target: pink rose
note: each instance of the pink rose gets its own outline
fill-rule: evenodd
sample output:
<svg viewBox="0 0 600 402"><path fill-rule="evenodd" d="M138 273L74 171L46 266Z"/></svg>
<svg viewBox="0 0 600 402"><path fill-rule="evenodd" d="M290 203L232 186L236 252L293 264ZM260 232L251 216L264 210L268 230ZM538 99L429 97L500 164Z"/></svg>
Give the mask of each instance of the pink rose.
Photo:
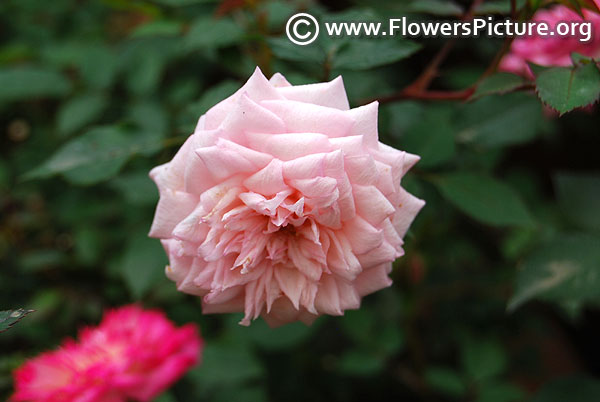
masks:
<svg viewBox="0 0 600 402"><path fill-rule="evenodd" d="M193 324L177 328L160 311L143 310L136 306L128 306L106 313L99 327L82 329L78 342L67 340L58 350L44 353L28 361L14 373L16 391L10 400L15 401L56 402L104 402L149 401L166 389L199 361L202 342Z"/></svg>
<svg viewBox="0 0 600 402"><path fill-rule="evenodd" d="M500 70L511 72L533 78L532 74L527 63L529 62L543 66L568 66L572 65L571 56L573 52L590 57L600 57L600 14L587 10L583 10L585 21L591 22L591 28L592 40L585 42L579 41L586 35L566 36L536 36L516 38L513 42L510 51L502 60L499 66ZM565 6L557 6L537 11L531 21L545 21L552 29L560 22L579 22L583 21L580 15Z"/></svg>
<svg viewBox="0 0 600 402"><path fill-rule="evenodd" d="M389 275L394 260L403 254L402 238L424 202L407 193L400 185L401 178L420 158L378 142L377 120L378 102L350 110L341 77L327 83L293 86L279 73L269 81L257 70L241 89L212 108L200 118L196 129L171 161L152 170L151 176L159 187L160 198L150 235L161 239L170 259L166 272L182 292L202 296L203 313L246 312L241 324L247 325L261 314L272 327L297 320L310 323L320 314L342 315L345 309L358 309L362 296L391 285Z"/></svg>

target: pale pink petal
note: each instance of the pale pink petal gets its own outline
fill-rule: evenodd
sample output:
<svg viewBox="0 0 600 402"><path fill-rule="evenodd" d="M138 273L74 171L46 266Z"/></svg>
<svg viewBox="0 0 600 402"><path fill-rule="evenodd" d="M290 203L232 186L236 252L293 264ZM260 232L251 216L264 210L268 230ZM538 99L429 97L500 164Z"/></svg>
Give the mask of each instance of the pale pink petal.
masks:
<svg viewBox="0 0 600 402"><path fill-rule="evenodd" d="M287 161L311 154L322 152L328 152L332 149L327 136L322 134L312 133L299 133L272 135L270 134L255 133L247 135L248 143L252 149L267 153L283 161Z"/></svg>
<svg viewBox="0 0 600 402"><path fill-rule="evenodd" d="M244 186L249 190L264 195L273 195L288 188L283 179L282 162L277 159L273 159L266 167L253 174L244 181Z"/></svg>
<svg viewBox="0 0 600 402"><path fill-rule="evenodd" d="M354 123L353 118L345 112L337 109L295 101L285 100L271 100L261 102L260 104L270 110L282 119L286 126L287 132L296 133L308 132L325 134L330 137L339 137L349 135Z"/></svg>
<svg viewBox="0 0 600 402"><path fill-rule="evenodd" d="M295 86L285 86L278 89L279 93L283 95L286 99L324 106L341 110L348 110L349 106L342 78L343 77L339 76L329 82Z"/></svg>

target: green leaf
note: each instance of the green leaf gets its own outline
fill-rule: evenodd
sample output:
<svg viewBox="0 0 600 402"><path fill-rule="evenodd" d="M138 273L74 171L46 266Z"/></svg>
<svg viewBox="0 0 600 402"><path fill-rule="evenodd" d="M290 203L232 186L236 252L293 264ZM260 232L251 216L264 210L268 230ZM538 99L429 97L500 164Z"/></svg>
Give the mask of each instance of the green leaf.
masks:
<svg viewBox="0 0 600 402"><path fill-rule="evenodd" d="M461 349L462 355L462 364L466 374L470 379L479 382L497 377L505 371L507 366L507 358L503 348L498 342L489 339L479 340L468 338L463 344Z"/></svg>
<svg viewBox="0 0 600 402"><path fill-rule="evenodd" d="M600 380L585 376L571 376L573 377L562 378L548 383L543 386L540 391L536 393L531 402L589 402L596 401L600 392Z"/></svg>
<svg viewBox="0 0 600 402"><path fill-rule="evenodd" d="M165 252L159 240L148 238L146 231L143 231L132 238L127 247L121 267L121 271L124 279L130 291L135 299L139 299L145 295L148 291L162 279L164 279L164 269L168 262Z"/></svg>
<svg viewBox="0 0 600 402"><path fill-rule="evenodd" d="M137 95L143 95L150 94L156 91L160 83L164 69L166 65L167 61L166 55L160 49L148 46L142 46L139 50L135 51L131 58L131 64L128 71L128 78L126 82L127 87L130 92Z"/></svg>
<svg viewBox="0 0 600 402"><path fill-rule="evenodd" d="M384 361L381 356L376 355L370 351L354 350L350 350L341 357L338 366L338 370L345 374L353 376L373 376L382 370L384 365Z"/></svg>
<svg viewBox="0 0 600 402"><path fill-rule="evenodd" d="M221 386L233 386L254 379L260 378L263 374L264 370L260 362L256 357L248 348L242 345L223 342L217 343L213 342L206 345L203 351L202 362L201 366L191 371L190 375L196 384L202 387L200 389L209 389Z"/></svg>
<svg viewBox="0 0 600 402"><path fill-rule="evenodd" d="M536 90L539 97L545 104L558 111L561 115L579 107L584 107L597 101L600 97L600 72L595 63L577 65L572 67L557 67L546 69L537 76L536 81Z"/></svg>
<svg viewBox="0 0 600 402"><path fill-rule="evenodd" d="M476 402L522 402L525 396L525 392L513 384L500 382L492 381L480 385Z"/></svg>
<svg viewBox="0 0 600 402"><path fill-rule="evenodd" d="M33 312L35 310L27 310L20 308L22 309L0 311L0 332L6 331L8 329L27 315Z"/></svg>
<svg viewBox="0 0 600 402"><path fill-rule="evenodd" d="M70 82L61 74L54 71L30 67L22 68L0 69L0 102L7 102L27 100L43 97L63 96L69 92L71 88Z"/></svg>
<svg viewBox="0 0 600 402"><path fill-rule="evenodd" d="M307 341L317 328L319 324L314 324L310 326L297 322L289 324L276 328L271 328L262 320L255 320L247 330L247 335L258 345L263 349L271 351L278 351L289 349L297 346Z"/></svg>
<svg viewBox="0 0 600 402"><path fill-rule="evenodd" d="M484 97L473 102L463 105L459 120L460 129L456 139L461 142L468 143L486 148L500 147L528 142L540 133L544 121L541 104L534 97L523 93L516 93L500 96L496 95Z"/></svg>
<svg viewBox="0 0 600 402"><path fill-rule="evenodd" d="M496 226L519 225L531 225L533 220L529 212L517 193L509 186L493 178L479 174L458 172L441 176L433 182L446 198L466 214L483 223Z"/></svg>
<svg viewBox="0 0 600 402"><path fill-rule="evenodd" d="M596 174L562 173L556 175L554 180L559 206L571 223L583 229L594 231L600 231L600 214L598 210L600 203L600 175Z"/></svg>
<svg viewBox="0 0 600 402"><path fill-rule="evenodd" d="M264 386L251 384L247 385L245 384L234 388L230 387L223 387L214 392L210 399L211 402L230 402L234 401L253 402L264 402L270 400Z"/></svg>
<svg viewBox="0 0 600 402"><path fill-rule="evenodd" d="M502 0L488 0L479 4L475 11L475 15L503 14L509 14L511 11L511 6L510 1ZM527 0L516 0L516 9L519 10L527 4Z"/></svg>
<svg viewBox="0 0 600 402"><path fill-rule="evenodd" d="M590 301L599 301L600 276L598 272L600 263L600 238L593 236L581 234L574 235L561 235L537 249L524 261L518 272L515 292L508 304L508 309L512 311L524 303L534 298L563 303L575 303L579 304Z"/></svg>
<svg viewBox="0 0 600 402"><path fill-rule="evenodd" d="M327 57L326 53L316 42L305 46L299 46L293 43L286 37L270 38L267 41L274 55L279 59L299 62L314 63L319 65L324 63Z"/></svg>
<svg viewBox="0 0 600 402"><path fill-rule="evenodd" d="M215 3L219 0L154 0L154 2L160 4L168 6L177 7L181 7L193 5L198 4L211 3Z"/></svg>
<svg viewBox="0 0 600 402"><path fill-rule="evenodd" d="M62 105L58 113L58 121L57 123L59 132L64 135L68 135L82 128L88 124L93 122L100 116L107 105L107 100L105 96L98 94L86 94L72 99Z"/></svg>
<svg viewBox="0 0 600 402"><path fill-rule="evenodd" d="M177 399L170 393L168 392L166 392L153 399L153 402L177 402Z"/></svg>
<svg viewBox="0 0 600 402"><path fill-rule="evenodd" d="M240 25L227 18L215 19L211 17L202 17L194 21L185 39L185 44L188 49L219 48L234 45L241 42L244 36L244 31Z"/></svg>
<svg viewBox="0 0 600 402"><path fill-rule="evenodd" d="M461 16L463 13L463 9L453 1L445 0L412 0L405 9L405 12L420 13L444 16Z"/></svg>
<svg viewBox="0 0 600 402"><path fill-rule="evenodd" d="M161 21L153 21L139 26L134 29L130 36L133 38L149 37L160 36L176 36L180 34L183 26L181 22L175 21L159 20Z"/></svg>
<svg viewBox="0 0 600 402"><path fill-rule="evenodd" d="M432 388L445 395L449 395L455 397L462 397L466 392L466 387L464 382L457 372L447 368L439 367L431 367L426 371L425 376L426 381Z"/></svg>
<svg viewBox="0 0 600 402"><path fill-rule="evenodd" d="M147 171L123 174L110 181L110 186L120 192L128 203L132 205L138 205L142 206L147 205L155 205L158 200L158 191L155 185L149 177Z"/></svg>
<svg viewBox="0 0 600 402"><path fill-rule="evenodd" d="M92 88L99 89L104 89L109 87L112 83L118 71L119 61L113 49L107 46L98 45L96 46L88 44L87 46L83 46L82 51L77 61L82 77Z"/></svg>
<svg viewBox="0 0 600 402"><path fill-rule="evenodd" d="M345 334L356 343L361 344L365 344L369 342L371 335L375 332L376 318L372 313L365 309L359 309L346 311L340 319L341 324Z"/></svg>
<svg viewBox="0 0 600 402"><path fill-rule="evenodd" d="M408 40L354 39L348 41L339 51L333 59L332 68L355 70L365 70L393 63L408 57L420 49L421 45Z"/></svg>
<svg viewBox="0 0 600 402"><path fill-rule="evenodd" d="M372 353L377 353L383 355L389 355L398 351L404 344L404 335L400 328L395 321L389 320L377 319L373 312L363 308L364 309L352 310L346 311L340 319L344 333L364 350L368 350Z"/></svg>
<svg viewBox="0 0 600 402"><path fill-rule="evenodd" d="M34 272L58 266L65 263L67 259L65 252L54 249L38 249L22 253L20 260L20 265L24 272Z"/></svg>
<svg viewBox="0 0 600 402"><path fill-rule="evenodd" d="M66 174L68 179L78 184L89 184L104 180L115 175L131 156L139 153L160 150L163 144L157 142L153 139L148 139L135 132L128 132L117 126L106 126L92 129L84 134L70 141L53 154L49 159L40 166L27 173L23 178L27 179L44 178L59 174Z"/></svg>
<svg viewBox="0 0 600 402"><path fill-rule="evenodd" d="M495 94L504 94L515 90L527 83L527 82L523 77L513 74L504 72L500 72L486 78L478 84L475 92L470 99L474 100L484 96Z"/></svg>
<svg viewBox="0 0 600 402"><path fill-rule="evenodd" d="M164 140L168 133L169 120L166 112L160 103L149 101L141 101L132 105L128 112L128 117L139 129L145 142L154 143L159 143ZM145 156L150 156L154 153L154 149L141 150L141 154Z"/></svg>
<svg viewBox="0 0 600 402"><path fill-rule="evenodd" d="M455 153L455 127L452 121L452 110L442 107L430 106L414 126L407 129L405 134L402 136L401 143L404 150L418 155L422 158L419 164L419 168L430 168L438 166L452 159Z"/></svg>

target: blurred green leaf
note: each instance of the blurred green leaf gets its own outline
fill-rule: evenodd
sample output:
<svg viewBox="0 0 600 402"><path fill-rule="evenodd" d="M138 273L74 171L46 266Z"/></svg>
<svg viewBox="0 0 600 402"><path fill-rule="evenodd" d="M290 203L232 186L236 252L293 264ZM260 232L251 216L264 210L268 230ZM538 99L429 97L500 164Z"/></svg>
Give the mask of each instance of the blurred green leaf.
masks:
<svg viewBox="0 0 600 402"><path fill-rule="evenodd" d="M246 381L259 378L263 376L264 370L256 356L248 349L242 345L212 342L206 345L203 351L202 365L190 372L190 376L200 388L206 390L224 386L235 386Z"/></svg>
<svg viewBox="0 0 600 402"><path fill-rule="evenodd" d="M589 402L596 401L600 392L600 381L597 379L581 375L583 376L572 376L555 380L544 385L541 389L531 400L531 402Z"/></svg>
<svg viewBox="0 0 600 402"><path fill-rule="evenodd" d="M189 6L191 5L207 3L215 3L219 0L154 0L154 2L164 5L168 6L177 7Z"/></svg>
<svg viewBox="0 0 600 402"><path fill-rule="evenodd" d="M119 126L105 126L95 128L65 144L40 166L32 170L24 176L25 179L46 178L60 173L69 175L68 179L79 184L89 184L110 178L116 174L131 156L143 152L155 151L162 148L162 144L157 142L153 139L145 139L137 133L129 132Z"/></svg>
<svg viewBox="0 0 600 402"><path fill-rule="evenodd" d="M351 339L360 344L363 343L367 343L375 330L376 318L371 312L366 309L358 309L356 310L352 310L346 311L340 319L344 333Z"/></svg>
<svg viewBox="0 0 600 402"><path fill-rule="evenodd" d="M127 87L131 93L138 95L144 95L153 93L159 85L163 71L167 62L167 55L159 48L147 45L141 46L134 51L130 61L128 72L128 78L126 82Z"/></svg>
<svg viewBox="0 0 600 402"><path fill-rule="evenodd" d="M594 231L600 231L600 214L598 208L600 205L600 175L596 174L560 173L555 176L555 185L558 201L562 211L573 224L583 229Z"/></svg>
<svg viewBox="0 0 600 402"><path fill-rule="evenodd" d="M169 116L160 103L151 101L134 102L128 112L128 117L139 129L144 142L159 144L169 135ZM155 151L154 147L139 151L143 156L151 156Z"/></svg>
<svg viewBox="0 0 600 402"><path fill-rule="evenodd" d="M416 125L422 118L425 112L424 106L420 103L412 101L402 101L393 103L380 105L380 112L382 116L382 120L387 119L389 120L389 136L401 142L402 137L410 127Z"/></svg>
<svg viewBox="0 0 600 402"><path fill-rule="evenodd" d="M600 285L600 238L582 234L562 235L546 243L530 255L523 263L518 272L515 292L508 304L508 309L513 310L529 300L535 298L559 302L573 302L600 301L600 295L598 291Z"/></svg>
<svg viewBox="0 0 600 402"><path fill-rule="evenodd" d="M522 77L514 74L503 72L499 72L484 79L477 87L475 92L470 99L474 100L484 96L495 94L504 94L512 91L524 85L527 81Z"/></svg>
<svg viewBox="0 0 600 402"><path fill-rule="evenodd" d="M518 402L523 401L526 395L524 391L519 388L515 385L509 383L497 382L492 381L480 385L476 402Z"/></svg>
<svg viewBox="0 0 600 402"><path fill-rule="evenodd" d="M162 279L164 279L164 270L168 262L165 252L159 240L148 238L146 230L133 236L128 245L120 269L124 279L130 291L135 299L139 299L145 295L148 291Z"/></svg>
<svg viewBox="0 0 600 402"><path fill-rule="evenodd" d="M99 89L104 89L109 87L112 83L118 71L118 60L114 50L107 46L103 46L99 45L95 46L88 44L78 56L77 64L79 65L81 75L92 88Z"/></svg>
<svg viewBox="0 0 600 402"><path fill-rule="evenodd" d="M507 367L507 356L501 344L491 339L475 339L467 338L463 343L461 350L462 354L462 364L466 374L473 381L479 382L497 377L505 371Z"/></svg>
<svg viewBox="0 0 600 402"><path fill-rule="evenodd" d="M327 57L326 51L319 47L317 43L313 43L305 46L299 46L293 43L286 37L279 37L275 38L269 38L267 42L270 46L273 53L276 57L285 60L309 63L314 63L319 65L324 63Z"/></svg>
<svg viewBox="0 0 600 402"><path fill-rule="evenodd" d="M356 350L352 349L342 355L338 364L339 371L345 374L353 376L372 376L383 370L384 362L382 357L368 351Z"/></svg>
<svg viewBox="0 0 600 402"><path fill-rule="evenodd" d="M216 48L229 46L237 44L241 42L244 36L244 30L239 24L227 18L216 19L211 17L201 17L193 22L186 36L186 48L191 49Z"/></svg>
<svg viewBox="0 0 600 402"><path fill-rule="evenodd" d="M260 4L262 11L268 16L268 20L269 28L273 31L284 27L287 21L295 12L295 5L291 2L269 1Z"/></svg>
<svg viewBox="0 0 600 402"><path fill-rule="evenodd" d="M104 95L91 93L76 97L64 103L59 111L57 124L59 132L64 135L69 135L86 126L87 124L92 123L100 116L108 104L108 100Z"/></svg>
<svg viewBox="0 0 600 402"><path fill-rule="evenodd" d="M395 353L404 345L404 335L400 329L397 322L390 320L385 320L378 317L371 311L363 307L362 309L346 311L341 319L342 329L346 335L362 348L375 354L388 355Z"/></svg>
<svg viewBox="0 0 600 402"><path fill-rule="evenodd" d="M420 49L421 45L408 40L353 39L348 41L340 49L333 59L332 68L355 70L366 70L377 67L396 62L410 56ZM369 54L369 58L364 56Z"/></svg>
<svg viewBox="0 0 600 402"><path fill-rule="evenodd" d="M167 392L165 392L153 400L153 402L177 402L177 400L171 393Z"/></svg>
<svg viewBox="0 0 600 402"><path fill-rule="evenodd" d="M429 168L438 166L452 159L455 153L455 126L452 120L452 110L447 108L430 106L413 127L408 128L402 138L403 150L419 155L421 159L418 166L421 168Z"/></svg>
<svg viewBox="0 0 600 402"><path fill-rule="evenodd" d="M110 181L110 185L122 194L127 202L133 205L154 205L158 200L158 191L155 185L149 177L147 171L122 174Z"/></svg>
<svg viewBox="0 0 600 402"><path fill-rule="evenodd" d="M89 227L82 227L77 230L74 235L74 246L78 261L85 265L91 265L95 263L100 256L102 245L102 240L100 237L99 232Z"/></svg>
<svg viewBox="0 0 600 402"><path fill-rule="evenodd" d="M446 198L466 214L479 221L495 226L518 225L530 225L534 222L529 212L517 193L509 186L491 177L476 173L459 172L442 175L433 182Z"/></svg>
<svg viewBox="0 0 600 402"><path fill-rule="evenodd" d="M64 252L53 249L37 249L22 254L19 262L24 271L34 272L49 268L58 266L66 261L66 256Z"/></svg>
<svg viewBox="0 0 600 402"><path fill-rule="evenodd" d="M26 310L21 308L21 309L10 310L0 311L0 332L6 331L8 329L27 315L33 312L35 310Z"/></svg>
<svg viewBox="0 0 600 402"><path fill-rule="evenodd" d="M478 5L478 6L475 10L475 15L503 14L509 14L511 11L511 5L510 1L502 0L488 0ZM517 11L519 10L527 4L527 0L516 0Z"/></svg>
<svg viewBox="0 0 600 402"><path fill-rule="evenodd" d="M453 1L449 0L411 0L407 6L402 5L405 12L420 13L445 16L461 16L463 13L463 9Z"/></svg>
<svg viewBox="0 0 600 402"><path fill-rule="evenodd" d="M183 24L177 21L161 20L153 21L139 26L131 33L131 37L136 38L158 36L174 36L178 35L182 32Z"/></svg>
<svg viewBox="0 0 600 402"><path fill-rule="evenodd" d="M233 387L222 387L211 396L211 402L230 402L234 401L253 402L264 402L269 400L267 393L264 387L257 385L245 385L232 388Z"/></svg>
<svg viewBox="0 0 600 402"><path fill-rule="evenodd" d="M496 95L488 96L464 105L461 110L462 114L458 120L460 124L460 130L457 136L458 141L488 148L505 146L527 142L539 134L543 120L542 108L538 101L533 97L523 93L514 93L500 96Z"/></svg>
<svg viewBox="0 0 600 402"><path fill-rule="evenodd" d="M460 397L466 394L466 387L464 382L458 373L449 368L437 367L431 367L426 371L425 376L426 382L434 389L444 395L447 395L455 397Z"/></svg>
<svg viewBox="0 0 600 402"><path fill-rule="evenodd" d="M248 336L258 345L263 349L271 351L283 350L296 347L302 343L307 341L317 328L318 324L308 326L300 322L291 323L277 328L271 328L262 320L255 320L247 330Z"/></svg>
<svg viewBox="0 0 600 402"><path fill-rule="evenodd" d="M63 96L67 94L71 88L70 82L61 74L54 71L40 68L30 67L24 67L22 68L8 68L0 69L0 102L7 102L29 100L42 97Z"/></svg>
<svg viewBox="0 0 600 402"><path fill-rule="evenodd" d="M572 67L557 67L546 69L537 76L536 81L536 90L541 100L547 105L558 111L561 115L576 108L586 106L595 102L600 98L600 72L595 63L588 63L576 65Z"/></svg>
<svg viewBox="0 0 600 402"><path fill-rule="evenodd" d="M160 103L151 101L141 101L133 104L128 112L128 117L140 128L147 132L154 133L166 133L168 129L169 120L166 112Z"/></svg>

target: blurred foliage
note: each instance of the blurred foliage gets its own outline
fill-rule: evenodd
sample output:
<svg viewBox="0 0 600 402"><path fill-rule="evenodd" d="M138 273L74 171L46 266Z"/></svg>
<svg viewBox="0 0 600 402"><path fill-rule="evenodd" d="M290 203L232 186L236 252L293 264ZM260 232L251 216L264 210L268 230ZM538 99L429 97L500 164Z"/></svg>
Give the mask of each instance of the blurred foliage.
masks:
<svg viewBox="0 0 600 402"><path fill-rule="evenodd" d="M0 335L0 400L11 394L11 371L28 357L53 347L85 325L97 323L104 308L134 301L164 309L176 322L198 322L207 341L203 364L156 401L348 401L381 400L512 402L595 401L598 397L600 365L598 305L600 301L600 167L598 160L600 118L596 108L579 109L560 118L542 105L536 95L561 113L597 100L600 80L595 62L576 57L572 68L535 69L537 89L517 76L502 74L487 76L468 102L402 100L380 104L380 135L382 142L423 156L416 168L404 179L403 185L428 202L406 238L406 255L396 262L393 287L366 298L361 309L338 318L322 317L311 327L295 323L272 331L260 319L247 328L238 326L239 315L202 316L198 299L179 293L163 273L166 260L159 241L146 238L158 193L147 175L150 168L166 161L193 130L199 115L236 90L258 64L267 75L280 71L295 85L343 76L352 106L396 93L417 77L445 41L439 40L321 38L305 48L292 45L283 34L287 18L298 11L309 11L321 19L375 21L406 14L415 19L452 18L462 15L470 3L444 0L346 2L239 0L1 0L0 13L0 307L36 309L25 321ZM476 82L503 43L484 37L460 40L432 85L438 90L462 90ZM476 13L510 14L510 1L484 1ZM530 0L516 2L528 14L548 2ZM565 1L574 7L583 2Z"/></svg>

